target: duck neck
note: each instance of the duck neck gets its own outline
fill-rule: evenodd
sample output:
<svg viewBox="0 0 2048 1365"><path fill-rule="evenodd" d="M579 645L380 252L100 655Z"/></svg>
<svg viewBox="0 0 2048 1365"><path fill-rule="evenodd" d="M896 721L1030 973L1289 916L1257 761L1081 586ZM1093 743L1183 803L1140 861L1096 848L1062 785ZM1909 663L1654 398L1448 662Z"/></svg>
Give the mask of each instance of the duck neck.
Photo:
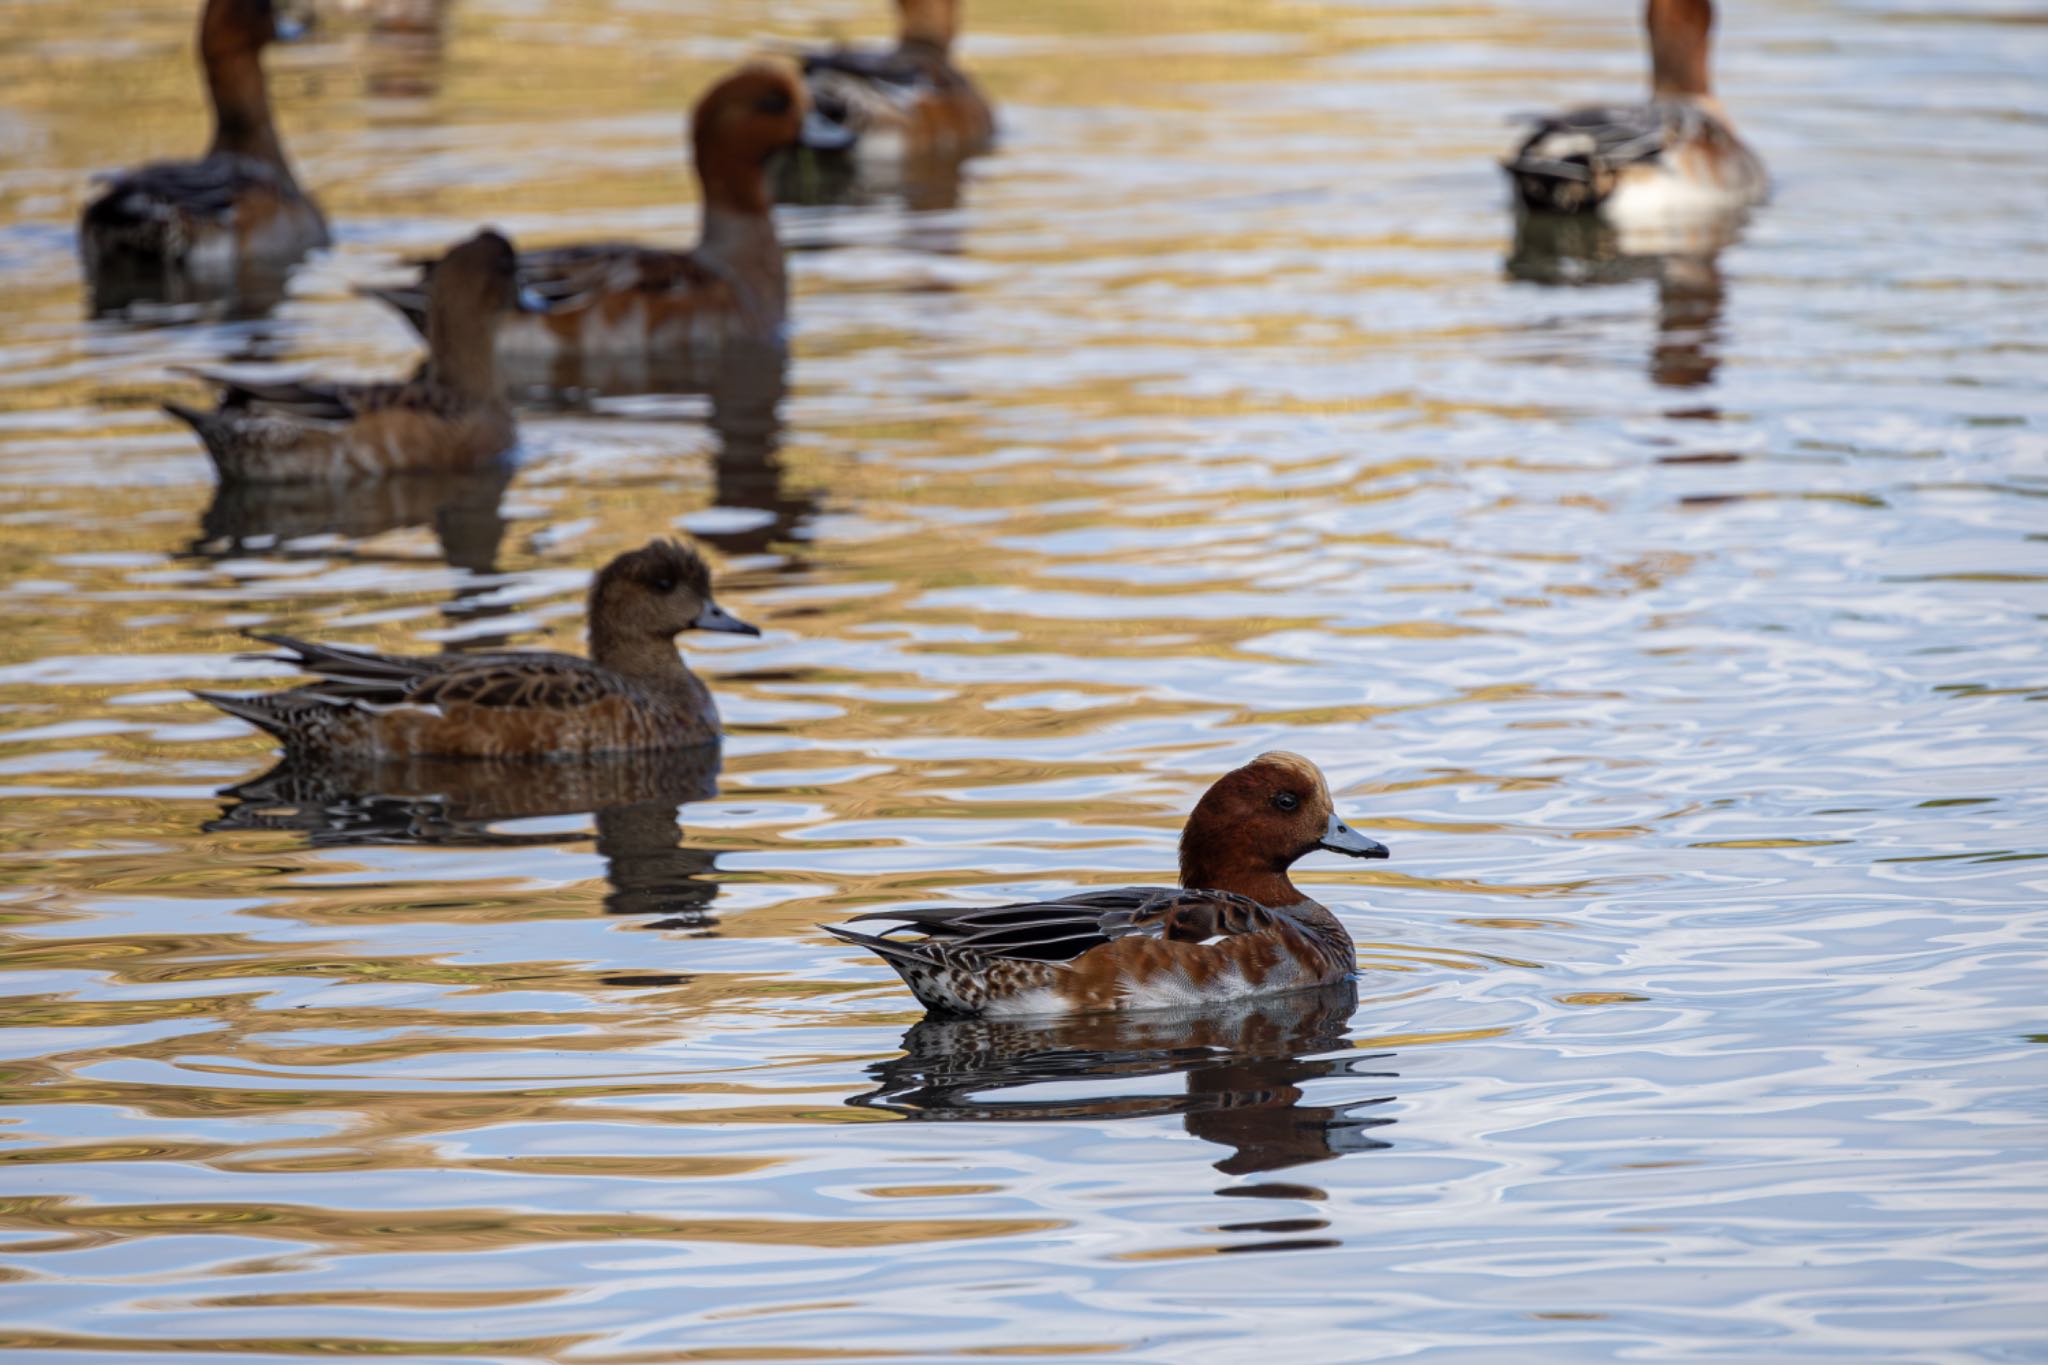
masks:
<svg viewBox="0 0 2048 1365"><path fill-rule="evenodd" d="M707 179L698 256L728 281L755 331L764 335L780 327L787 313L787 282L783 250L777 234L767 196L764 171L753 167L746 176L727 179L723 184Z"/></svg>
<svg viewBox="0 0 2048 1365"><path fill-rule="evenodd" d="M433 300L430 304L428 335L432 377L436 383L477 401L496 401L502 397L497 368L495 328L491 319L455 315L452 307Z"/></svg>
<svg viewBox="0 0 2048 1365"><path fill-rule="evenodd" d="M921 48L934 53L942 59L948 57L957 29L957 16L954 0L901 0L899 11L899 48L906 51Z"/></svg>
<svg viewBox="0 0 2048 1365"><path fill-rule="evenodd" d="M255 48L239 47L226 51L201 51L215 116L215 131L208 155L231 154L261 160L280 170L288 180L291 174L274 126L259 54Z"/></svg>
<svg viewBox="0 0 2048 1365"><path fill-rule="evenodd" d="M1216 890L1244 896L1269 906L1289 906L1308 900L1291 881L1286 868L1274 866L1269 862L1198 848L1183 847L1181 861L1181 883L1187 889Z"/></svg>
<svg viewBox="0 0 2048 1365"><path fill-rule="evenodd" d="M602 614L592 611L588 636L591 659L598 664L663 696L692 695L705 691L702 684L686 667L671 636L623 629L608 624Z"/></svg>
<svg viewBox="0 0 2048 1365"><path fill-rule="evenodd" d="M1658 99L1711 99L1708 69L1708 54L1713 14L1711 0L1647 0L1646 17L1652 59L1653 95Z"/></svg>

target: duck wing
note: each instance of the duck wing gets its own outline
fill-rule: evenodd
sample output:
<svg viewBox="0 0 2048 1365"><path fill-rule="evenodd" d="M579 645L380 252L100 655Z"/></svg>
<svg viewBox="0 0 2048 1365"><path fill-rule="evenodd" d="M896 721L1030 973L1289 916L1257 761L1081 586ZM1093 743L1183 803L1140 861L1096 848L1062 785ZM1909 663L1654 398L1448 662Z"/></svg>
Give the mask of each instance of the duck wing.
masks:
<svg viewBox="0 0 2048 1365"><path fill-rule="evenodd" d="M271 634L256 634L252 637L287 650L286 660L319 678L309 689L335 703L375 707L460 705L528 709L569 710L628 695L629 687L618 675L583 657L540 651L469 655L401 656Z"/></svg>
<svg viewBox="0 0 2048 1365"><path fill-rule="evenodd" d="M1274 912L1248 898L1223 891L1149 887L1128 887L1084 893L1053 900L984 907L931 907L872 912L854 917L853 922L892 920L899 927L874 936L827 925L829 932L875 950L877 944L914 953L966 953L986 958L1007 958L1064 964L1095 948L1122 938L1140 936L1196 943L1263 930L1273 922Z"/></svg>
<svg viewBox="0 0 2048 1365"><path fill-rule="evenodd" d="M806 79L828 71L869 81L912 86L925 78L925 65L895 49L859 48L842 47L828 50L805 52L800 58Z"/></svg>
<svg viewBox="0 0 2048 1365"><path fill-rule="evenodd" d="M209 371L180 367L175 371L207 384L216 390L219 410L292 418L303 421L348 422L372 413L405 410L453 418L474 405L469 398L434 381L430 362L422 364L410 379L396 382L344 382L309 379L247 380Z"/></svg>
<svg viewBox="0 0 2048 1365"><path fill-rule="evenodd" d="M1631 106L1598 106L1533 117L1534 129L1503 163L1526 207L1539 210L1572 212L1594 207L1612 190L1619 177L1630 168L1657 160L1671 146L1697 133L1707 115L1683 101L1663 101Z"/></svg>
<svg viewBox="0 0 2048 1365"><path fill-rule="evenodd" d="M520 281L546 301L550 313L560 310L572 311L599 296L643 290L656 292L706 287L718 276L692 253L621 243L595 243L566 246L522 253L518 258Z"/></svg>
<svg viewBox="0 0 2048 1365"><path fill-rule="evenodd" d="M292 188L277 168L259 159L221 153L195 160L152 163L104 176L107 188L87 210L87 225L100 230L137 229L175 216L190 221L227 222L243 195L265 190L282 194Z"/></svg>

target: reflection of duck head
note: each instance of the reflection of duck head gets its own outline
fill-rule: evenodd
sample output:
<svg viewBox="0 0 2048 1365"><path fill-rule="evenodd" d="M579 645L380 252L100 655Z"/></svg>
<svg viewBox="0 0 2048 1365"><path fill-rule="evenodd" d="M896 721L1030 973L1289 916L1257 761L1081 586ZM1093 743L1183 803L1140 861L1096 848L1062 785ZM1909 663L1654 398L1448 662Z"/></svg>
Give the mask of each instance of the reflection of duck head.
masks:
<svg viewBox="0 0 2048 1365"><path fill-rule="evenodd" d="M209 832L258 829L298 831L315 847L396 844L497 847L560 843L561 835L508 833L492 827L507 821L592 812L612 889L604 901L609 914L666 916L646 927L697 927L706 923L719 886L706 876L714 870L715 849L683 847L677 806L716 795L719 751L698 748L565 763L341 757L317 764L288 758L258 778L222 790L223 814L203 827Z"/></svg>
<svg viewBox="0 0 2048 1365"><path fill-rule="evenodd" d="M1738 237L1743 220L1738 214L1651 229L1624 231L1591 215L1524 214L1517 218L1515 241L1505 266L1510 278L1539 284L1582 287L1654 280L1658 290L1658 325L1647 368L1652 381L1664 387L1691 388L1711 384L1719 365L1720 321L1726 302L1726 286L1718 261L1719 252Z"/></svg>
<svg viewBox="0 0 2048 1365"><path fill-rule="evenodd" d="M1224 1010L1086 1015L1051 1021L927 1018L911 1028L902 1040L905 1055L870 1068L879 1085L848 1103L930 1121L1111 1119L1179 1114L1189 1134L1234 1149L1216 1168L1230 1175L1281 1169L1388 1145L1367 1135L1392 1119L1358 1117L1354 1111L1384 1101L1378 1097L1329 1107L1303 1105L1302 1082L1325 1077L1379 1075L1355 1069L1366 1057L1349 1053L1344 1031L1357 1003L1354 985L1345 981L1322 989L1258 998ZM1059 1098L1010 1098L984 1093L1056 1084L1069 1093ZM1142 1082L1173 1074L1187 1077L1184 1094L1166 1095Z"/></svg>

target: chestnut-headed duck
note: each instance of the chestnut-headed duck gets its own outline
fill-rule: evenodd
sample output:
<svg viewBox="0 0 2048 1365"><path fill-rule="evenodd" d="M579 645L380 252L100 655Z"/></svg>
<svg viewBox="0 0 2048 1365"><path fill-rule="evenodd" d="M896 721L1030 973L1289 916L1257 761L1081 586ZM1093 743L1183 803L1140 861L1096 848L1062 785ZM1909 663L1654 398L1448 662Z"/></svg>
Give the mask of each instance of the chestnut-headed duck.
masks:
<svg viewBox="0 0 2048 1365"><path fill-rule="evenodd" d="M291 690L253 695L195 692L196 696L275 735L293 755L399 756L474 759L581 759L607 754L645 753L719 742L719 715L708 687L685 666L674 644L677 634L693 629L749 635L760 633L715 603L706 564L692 548L658 539L614 559L597 575L587 599L589 658L540 651L411 657L261 634L254 637L289 651L285 658L319 680Z"/></svg>
<svg viewBox="0 0 2048 1365"><path fill-rule="evenodd" d="M783 250L774 225L767 183L770 161L811 136L829 145L841 135L808 119L808 97L793 64L762 58L748 63L713 85L696 104L690 129L703 200L701 237L689 252L620 243L573 245L526 252L519 257L520 279L547 302L546 313L499 329L499 352L507 361L548 362L564 354L622 357L713 353L728 340L781 341L787 310L787 285ZM412 286L364 290L402 312L416 327L424 325L432 266Z"/></svg>
<svg viewBox="0 0 2048 1365"><path fill-rule="evenodd" d="M166 401L164 410L194 427L224 479L256 482L343 481L408 473L458 473L486 468L508 453L516 440L516 423L500 383L494 338L502 318L530 304L518 288L513 247L503 236L488 230L452 249L435 267L428 328L429 357L411 379L385 383L346 383L300 380L256 383L203 372L194 375L219 390L218 406L208 412Z"/></svg>
<svg viewBox="0 0 2048 1365"><path fill-rule="evenodd" d="M297 184L274 125L261 60L262 49L280 35L272 0L207 0L199 27L199 51L214 109L215 131L207 152L198 160L157 162L114 174L107 189L83 210L79 233L81 255L90 281L172 273L230 282L239 270L252 264L284 265L329 242L328 227L316 203Z"/></svg>
<svg viewBox="0 0 2048 1365"><path fill-rule="evenodd" d="M1652 93L1648 104L1581 108L1537 119L1537 127L1504 163L1520 207L1538 212L1596 213L1620 225L1729 213L1760 202L1767 196L1770 182L1761 161L1733 130L1708 81L1708 57L1713 15L1712 0L1647 0L1646 17L1652 61Z"/></svg>
<svg viewBox="0 0 2048 1365"><path fill-rule="evenodd" d="M973 81L952 62L951 49L959 28L959 0L898 0L899 34L896 48L879 51L844 47L803 55L804 75L819 116L842 126L851 137L851 155L863 160L965 157L988 149L996 133L993 110Z"/></svg>
<svg viewBox="0 0 2048 1365"><path fill-rule="evenodd" d="M1321 986L1350 977L1356 965L1352 941L1335 915L1294 886L1286 872L1297 859L1319 849L1362 858L1385 858L1388 850L1340 821L1320 769L1298 754L1269 752L1218 779L1196 804L1180 843L1181 888L1133 887L1087 892L1055 900L988 907L935 907L856 915L854 922L891 920L898 926L875 935L824 925L835 936L881 955L929 1010L955 1015L1015 1017L1194 1007L1221 1001Z"/></svg>

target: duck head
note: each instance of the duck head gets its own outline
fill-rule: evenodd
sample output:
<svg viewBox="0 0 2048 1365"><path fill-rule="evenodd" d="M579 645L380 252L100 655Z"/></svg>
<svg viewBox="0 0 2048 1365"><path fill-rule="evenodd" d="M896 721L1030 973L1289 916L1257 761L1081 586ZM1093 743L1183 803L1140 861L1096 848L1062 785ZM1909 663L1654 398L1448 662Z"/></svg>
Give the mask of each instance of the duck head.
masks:
<svg viewBox="0 0 2048 1365"><path fill-rule="evenodd" d="M599 573L589 594L588 617L593 656L603 662L617 651L657 643L672 654L674 636L692 629L757 636L760 629L727 613L713 598L708 566L694 549L674 541L656 539L639 549L619 555Z"/></svg>
<svg viewBox="0 0 2048 1365"><path fill-rule="evenodd" d="M829 150L845 145L845 131L813 116L807 91L796 64L780 58L762 58L748 62L713 85L698 101L693 113L691 134L695 163L707 206L766 216L771 206L765 177L769 161L779 153L800 145Z"/></svg>
<svg viewBox="0 0 2048 1365"><path fill-rule="evenodd" d="M1269 905L1291 905L1305 899L1286 876L1289 868L1300 858L1319 849L1361 858L1387 858L1386 847L1348 827L1337 815L1324 776L1312 762L1296 754L1274 750L1219 778L1198 802L1184 829L1180 851L1182 884L1188 888L1224 890L1244 895Z"/></svg>

